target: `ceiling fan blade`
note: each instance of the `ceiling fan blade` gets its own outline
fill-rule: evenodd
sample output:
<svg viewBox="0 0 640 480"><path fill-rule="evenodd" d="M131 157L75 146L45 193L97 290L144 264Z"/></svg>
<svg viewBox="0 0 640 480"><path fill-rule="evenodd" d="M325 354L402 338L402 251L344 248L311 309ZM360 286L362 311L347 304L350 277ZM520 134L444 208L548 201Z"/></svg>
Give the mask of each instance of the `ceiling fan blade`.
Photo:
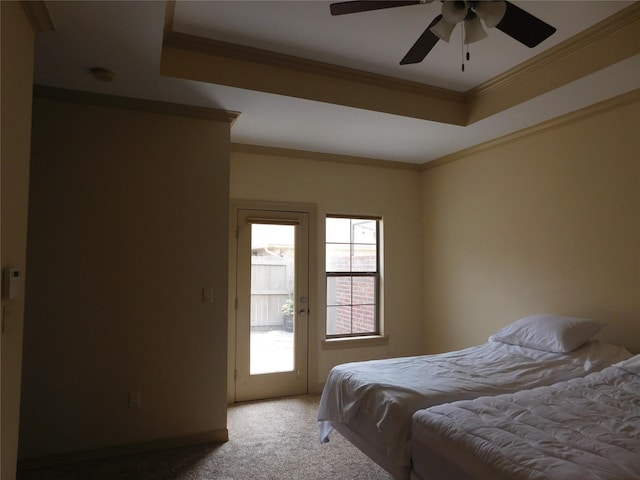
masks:
<svg viewBox="0 0 640 480"><path fill-rule="evenodd" d="M421 4L420 0L395 1L391 0L390 1L378 0L365 1L360 0L356 0L352 1L345 1L331 4L330 9L331 15L339 15L362 12L381 9L391 8L410 5Z"/></svg>
<svg viewBox="0 0 640 480"><path fill-rule="evenodd" d="M400 65L413 64L422 62L426 56L432 49L435 46L439 39L430 29L442 19L442 15L438 15L431 23L418 39L400 62Z"/></svg>
<svg viewBox="0 0 640 480"><path fill-rule="evenodd" d="M495 27L526 46L532 48L536 46L553 34L557 30L555 28L506 0L506 11L504 17Z"/></svg>

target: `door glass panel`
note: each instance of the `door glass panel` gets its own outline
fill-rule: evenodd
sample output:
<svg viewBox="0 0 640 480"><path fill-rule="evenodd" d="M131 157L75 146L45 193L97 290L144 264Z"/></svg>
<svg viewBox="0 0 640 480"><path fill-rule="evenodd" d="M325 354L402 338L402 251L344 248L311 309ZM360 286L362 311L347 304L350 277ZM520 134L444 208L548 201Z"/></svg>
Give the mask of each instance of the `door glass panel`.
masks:
<svg viewBox="0 0 640 480"><path fill-rule="evenodd" d="M294 371L295 285L295 225L251 224L251 302L250 325L250 374L254 375Z"/></svg>

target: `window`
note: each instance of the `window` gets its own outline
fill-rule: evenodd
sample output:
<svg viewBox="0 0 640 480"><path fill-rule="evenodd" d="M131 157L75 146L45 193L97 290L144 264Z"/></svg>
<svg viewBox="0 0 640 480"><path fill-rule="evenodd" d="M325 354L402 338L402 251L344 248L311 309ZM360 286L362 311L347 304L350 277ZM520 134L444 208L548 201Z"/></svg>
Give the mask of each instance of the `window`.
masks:
<svg viewBox="0 0 640 480"><path fill-rule="evenodd" d="M379 312L379 294L380 284L379 219L362 217L357 218L330 216L326 217L326 289L327 293L326 338L335 338L380 335Z"/></svg>

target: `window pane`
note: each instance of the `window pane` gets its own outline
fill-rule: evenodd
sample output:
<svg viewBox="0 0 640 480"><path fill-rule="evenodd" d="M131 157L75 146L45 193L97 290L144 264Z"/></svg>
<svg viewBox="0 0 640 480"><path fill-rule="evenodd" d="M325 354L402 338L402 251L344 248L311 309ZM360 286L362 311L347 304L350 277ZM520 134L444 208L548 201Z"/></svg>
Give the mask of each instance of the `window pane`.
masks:
<svg viewBox="0 0 640 480"><path fill-rule="evenodd" d="M354 306L352 310L352 325L353 333L376 333L375 305L363 305L361 306Z"/></svg>
<svg viewBox="0 0 640 480"><path fill-rule="evenodd" d="M353 250L352 267L351 271L358 272L373 272L377 271L377 253L375 245L354 245Z"/></svg>
<svg viewBox="0 0 640 480"><path fill-rule="evenodd" d="M327 319L326 332L328 336L336 337L357 335L380 334L378 322L379 255L378 235L379 231L379 220L363 218L338 218L326 217L326 224Z"/></svg>
<svg viewBox="0 0 640 480"><path fill-rule="evenodd" d="M352 302L352 277L327 277L327 306L344 305L350 305Z"/></svg>
<svg viewBox="0 0 640 480"><path fill-rule="evenodd" d="M352 305L375 305L375 277L353 277L352 300Z"/></svg>
<svg viewBox="0 0 640 480"><path fill-rule="evenodd" d="M377 241L377 221L368 219L352 219L353 231L353 235L352 242L355 243L376 245Z"/></svg>
<svg viewBox="0 0 640 480"><path fill-rule="evenodd" d="M351 249L349 244L326 244L326 271L331 272L347 272L351 271L350 268L351 259L350 257Z"/></svg>
<svg viewBox="0 0 640 480"><path fill-rule="evenodd" d="M331 243L351 243L351 220L347 218L326 218L326 242Z"/></svg>
<svg viewBox="0 0 640 480"><path fill-rule="evenodd" d="M327 307L327 335L347 335L351 334L351 307L347 306L333 306L331 307Z"/></svg>

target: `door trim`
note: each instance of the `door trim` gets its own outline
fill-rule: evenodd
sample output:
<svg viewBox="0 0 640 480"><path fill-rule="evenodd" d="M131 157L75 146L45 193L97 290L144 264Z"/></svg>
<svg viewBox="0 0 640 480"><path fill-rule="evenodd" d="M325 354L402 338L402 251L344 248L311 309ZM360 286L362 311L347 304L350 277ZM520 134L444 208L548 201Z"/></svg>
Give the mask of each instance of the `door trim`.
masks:
<svg viewBox="0 0 640 480"><path fill-rule="evenodd" d="M309 216L308 212L273 211L238 209L238 220L236 296L237 300L236 323L235 402L304 394L308 392L308 317L304 312L309 296L309 234L308 230ZM262 371L258 363L254 363L254 354L268 356L258 358L266 362L272 352L252 350L254 338L251 322L255 320L266 325L270 322L282 323L279 304L286 296L294 299L295 314L291 342L293 356L291 365L281 365L284 369ZM270 274L259 280L253 274L254 268L265 269L273 252L265 253L265 257L254 258L251 252L254 229L259 229L265 225L286 228L289 232L296 231L293 237L295 254L293 264L296 268L288 272L284 262L278 271L290 279L281 278L282 284L276 285L263 285L262 281L275 278ZM259 297L254 300L254 280L258 281ZM265 292L278 293L269 301L264 296ZM255 366L256 372L251 372Z"/></svg>
<svg viewBox="0 0 640 480"><path fill-rule="evenodd" d="M308 260L309 280L309 301L311 308L308 314L307 355L307 392L315 392L318 383L316 377L319 337L317 316L318 294L318 288L319 282L317 276L318 246L317 205L308 203L276 202L252 200L231 199L230 206L228 297L228 327L227 388L227 398L228 404L234 404L236 395L234 374L236 365L236 320L235 309L236 287L237 281L236 277L237 239L236 239L238 211L242 209L307 213L309 217L309 256Z"/></svg>

